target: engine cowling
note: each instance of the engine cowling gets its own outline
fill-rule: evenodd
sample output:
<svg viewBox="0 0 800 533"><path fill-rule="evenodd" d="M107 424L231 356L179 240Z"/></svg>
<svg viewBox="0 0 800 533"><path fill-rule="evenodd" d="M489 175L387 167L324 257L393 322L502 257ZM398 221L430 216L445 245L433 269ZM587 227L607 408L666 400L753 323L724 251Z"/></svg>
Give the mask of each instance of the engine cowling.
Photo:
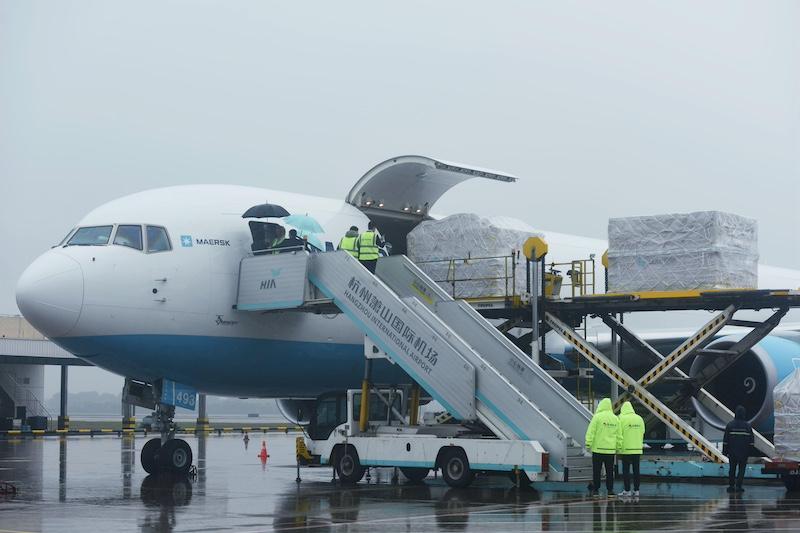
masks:
<svg viewBox="0 0 800 533"><path fill-rule="evenodd" d="M316 405L316 399L284 399L276 399L278 408L282 415L289 421L294 424L303 426L309 424L309 418Z"/></svg>
<svg viewBox="0 0 800 533"><path fill-rule="evenodd" d="M793 359L800 358L800 335L792 333L768 335L744 354L730 367L706 386L706 390L733 411L737 405L744 405L750 424L762 433L772 434L774 430L773 403L773 390L776 384L794 370ZM697 401L692 399L693 406L700 417L710 425L718 429L724 429L726 424ZM726 349L742 338L741 334L720 338L709 344L707 348ZM694 360L689 373L693 378L716 356L709 355L700 355Z"/></svg>

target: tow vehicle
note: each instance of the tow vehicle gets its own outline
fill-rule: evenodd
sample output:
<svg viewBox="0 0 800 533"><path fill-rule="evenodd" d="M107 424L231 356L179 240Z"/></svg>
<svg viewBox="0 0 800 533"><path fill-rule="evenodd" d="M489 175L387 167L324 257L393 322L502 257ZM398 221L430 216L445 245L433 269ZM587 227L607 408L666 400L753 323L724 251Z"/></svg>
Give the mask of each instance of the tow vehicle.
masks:
<svg viewBox="0 0 800 533"><path fill-rule="evenodd" d="M800 462L791 460L779 459L765 461L762 471L763 474L776 474L783 482L788 492L795 492L800 491Z"/></svg>

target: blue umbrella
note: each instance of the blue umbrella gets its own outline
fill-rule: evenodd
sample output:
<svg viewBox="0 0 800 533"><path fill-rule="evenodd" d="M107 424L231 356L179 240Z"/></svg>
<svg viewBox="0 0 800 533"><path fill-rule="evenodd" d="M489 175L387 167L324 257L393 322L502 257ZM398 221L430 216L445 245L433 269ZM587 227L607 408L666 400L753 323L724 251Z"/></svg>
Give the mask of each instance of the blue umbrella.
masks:
<svg viewBox="0 0 800 533"><path fill-rule="evenodd" d="M322 227L314 218L307 215L290 215L282 218L284 222L292 226L301 232L308 234L317 234L324 233L324 229Z"/></svg>
<svg viewBox="0 0 800 533"><path fill-rule="evenodd" d="M304 232L300 232L300 236L306 238L309 244L310 244L323 251L325 251L325 246L322 242L316 235Z"/></svg>

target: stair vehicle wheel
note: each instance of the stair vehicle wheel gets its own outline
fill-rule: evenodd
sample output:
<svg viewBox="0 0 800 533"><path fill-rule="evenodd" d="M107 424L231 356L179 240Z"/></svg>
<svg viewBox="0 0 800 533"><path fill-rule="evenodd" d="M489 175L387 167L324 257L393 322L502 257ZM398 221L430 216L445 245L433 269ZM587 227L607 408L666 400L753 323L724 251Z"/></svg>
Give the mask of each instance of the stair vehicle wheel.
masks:
<svg viewBox="0 0 800 533"><path fill-rule="evenodd" d="M422 467L401 467L400 470L407 479L413 483L420 483L428 476L430 469Z"/></svg>
<svg viewBox="0 0 800 533"><path fill-rule="evenodd" d="M149 440L148 440L142 448L140 455L140 459L142 467L149 475L157 472L159 463L159 453L161 449L161 438L154 438Z"/></svg>
<svg viewBox="0 0 800 533"><path fill-rule="evenodd" d="M166 442L159 454L159 461L162 469L184 475L188 473L192 463L192 452L188 443L181 439L173 439Z"/></svg>
<svg viewBox="0 0 800 533"><path fill-rule="evenodd" d="M358 454L354 446L350 445L345 445L337 451L334 462L334 466L341 481L348 484L354 484L359 482L365 474L365 468L361 465Z"/></svg>
<svg viewBox="0 0 800 533"><path fill-rule="evenodd" d="M467 487L474 480L474 473L469 466L469 462L463 450L458 449L449 450L445 453L441 463L442 475L445 481L449 486L457 488Z"/></svg>

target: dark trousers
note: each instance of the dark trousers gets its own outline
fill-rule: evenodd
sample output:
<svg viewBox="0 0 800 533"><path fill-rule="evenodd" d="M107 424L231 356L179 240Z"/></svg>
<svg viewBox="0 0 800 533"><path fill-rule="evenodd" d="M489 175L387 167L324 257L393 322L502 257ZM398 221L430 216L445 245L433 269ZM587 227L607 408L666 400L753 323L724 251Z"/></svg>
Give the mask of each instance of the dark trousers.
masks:
<svg viewBox="0 0 800 533"><path fill-rule="evenodd" d="M374 274L375 272L377 260L360 260L361 264L365 267L372 273Z"/></svg>
<svg viewBox="0 0 800 533"><path fill-rule="evenodd" d="M744 476L747 464L747 459L740 459L732 457L729 457L729 486L734 488L734 481L737 488L742 488Z"/></svg>
<svg viewBox="0 0 800 533"><path fill-rule="evenodd" d="M633 490L639 491L640 485L640 455L636 454L629 455L621 455L624 485L624 491L631 491L631 468L633 472Z"/></svg>
<svg viewBox="0 0 800 533"><path fill-rule="evenodd" d="M601 478L601 468L605 467L606 483L606 487L609 493L613 492L615 454L610 454L592 453L593 479L593 491L599 490Z"/></svg>

